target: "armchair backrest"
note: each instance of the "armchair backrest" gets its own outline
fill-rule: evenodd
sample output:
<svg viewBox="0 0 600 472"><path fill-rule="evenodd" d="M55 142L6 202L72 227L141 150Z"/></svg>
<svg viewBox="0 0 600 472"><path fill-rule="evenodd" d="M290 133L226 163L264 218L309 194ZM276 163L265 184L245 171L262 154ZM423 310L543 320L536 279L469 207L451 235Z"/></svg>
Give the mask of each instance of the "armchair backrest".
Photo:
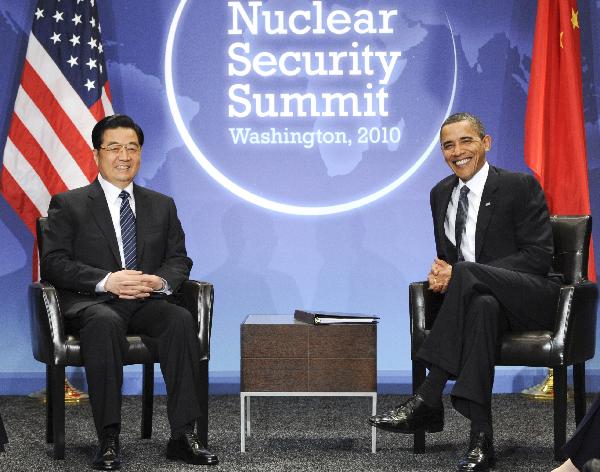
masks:
<svg viewBox="0 0 600 472"><path fill-rule="evenodd" d="M41 257L43 246L43 234L48 225L47 217L41 217L36 220L36 235L38 251Z"/></svg>
<svg viewBox="0 0 600 472"><path fill-rule="evenodd" d="M43 236L45 231L48 227L48 221L47 217L39 217L36 221L36 237L38 256L38 260L40 264L40 279L44 280L41 271L41 259L43 252L43 245L44 241Z"/></svg>
<svg viewBox="0 0 600 472"><path fill-rule="evenodd" d="M564 282L568 284L577 283L587 279L587 275L589 248L592 226L592 217L588 215L566 216L568 215L554 215L550 217L553 234L554 244L554 252L552 266L553 271L559 273L563 274Z"/></svg>

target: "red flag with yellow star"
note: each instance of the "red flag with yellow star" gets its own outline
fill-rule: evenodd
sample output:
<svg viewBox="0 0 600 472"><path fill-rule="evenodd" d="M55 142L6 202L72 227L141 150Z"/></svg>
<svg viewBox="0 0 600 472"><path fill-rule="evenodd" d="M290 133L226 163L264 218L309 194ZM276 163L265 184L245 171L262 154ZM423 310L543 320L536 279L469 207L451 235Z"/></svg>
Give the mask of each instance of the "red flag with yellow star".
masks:
<svg viewBox="0 0 600 472"><path fill-rule="evenodd" d="M591 214L590 205L583 110L582 77L580 45L579 12L576 0L538 0L538 4L525 123L525 161L537 177L545 192L551 213L567 215ZM590 279L596 280L592 242L590 245L588 273Z"/></svg>

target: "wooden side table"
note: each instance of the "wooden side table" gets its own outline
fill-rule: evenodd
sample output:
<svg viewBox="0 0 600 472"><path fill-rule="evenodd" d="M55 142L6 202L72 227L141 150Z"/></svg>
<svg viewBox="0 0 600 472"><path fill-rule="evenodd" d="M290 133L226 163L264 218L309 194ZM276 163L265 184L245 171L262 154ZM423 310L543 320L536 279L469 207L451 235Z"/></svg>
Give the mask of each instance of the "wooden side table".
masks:
<svg viewBox="0 0 600 472"><path fill-rule="evenodd" d="M372 415L376 414L377 391L377 367L376 362L377 324L311 325L295 321L292 315L249 315L241 325L241 390L240 394L241 412L241 452L245 452L245 440L251 434L250 415L250 397L255 396L365 396L372 398ZM371 451L376 452L376 429L372 427Z"/></svg>

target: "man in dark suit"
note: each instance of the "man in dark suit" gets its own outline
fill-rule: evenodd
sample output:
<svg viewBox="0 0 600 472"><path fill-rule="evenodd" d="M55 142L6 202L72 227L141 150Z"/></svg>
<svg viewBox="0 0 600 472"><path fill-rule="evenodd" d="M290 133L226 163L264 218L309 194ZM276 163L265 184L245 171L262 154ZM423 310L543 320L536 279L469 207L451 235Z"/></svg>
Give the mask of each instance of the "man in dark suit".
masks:
<svg viewBox="0 0 600 472"><path fill-rule="evenodd" d="M92 466L103 471L120 468L119 436L121 419L121 391L123 376L123 358L129 347L126 336L129 331L139 333L147 345L157 350L168 393L167 411L171 429L171 437L167 446L167 458L195 464L217 464L218 458L203 447L194 431L195 420L200 420L200 349L193 318L189 311L170 302L167 297L188 278L192 264L186 253L184 235L173 199L135 184L133 180L139 169L144 136L140 127L127 115L113 115L100 120L92 130L93 153L99 169L98 178L90 185L53 196L48 213L48 229L45 233L41 266L42 277L56 286L68 329L79 333L92 410L100 444Z"/></svg>
<svg viewBox="0 0 600 472"><path fill-rule="evenodd" d="M450 394L454 408L471 421L469 448L457 467L459 471L488 471L495 461L491 412L491 397L494 375L494 365L500 337L505 331L540 330L552 329L559 290L560 277L549 275L553 251L553 241L546 202L542 189L533 177L526 174L510 172L488 165L485 154L491 148L491 137L485 133L483 125L477 117L466 113L458 113L447 118L440 130L441 149L446 162L454 174L442 180L432 189L430 197L437 254L428 276L429 290L446 294L431 331L416 356L428 365L429 374L414 396L395 409L369 419L373 425L383 429L405 433L413 433L423 429L429 432L442 431L445 413L440 398L448 378L457 380Z"/></svg>

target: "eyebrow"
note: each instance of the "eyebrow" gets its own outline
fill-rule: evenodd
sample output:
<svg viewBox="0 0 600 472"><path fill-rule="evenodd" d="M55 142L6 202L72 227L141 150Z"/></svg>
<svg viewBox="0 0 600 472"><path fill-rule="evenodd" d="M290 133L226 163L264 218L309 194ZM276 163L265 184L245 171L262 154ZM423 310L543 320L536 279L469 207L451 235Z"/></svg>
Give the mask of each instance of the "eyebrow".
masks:
<svg viewBox="0 0 600 472"><path fill-rule="evenodd" d="M476 137L468 135L464 136L462 136L458 138L458 141L461 141L467 139L472 140L476 139ZM452 140L447 140L445 141L444 142L443 140L442 145L455 142Z"/></svg>
<svg viewBox="0 0 600 472"><path fill-rule="evenodd" d="M127 143L121 143L118 141L110 141L105 144L105 145L118 144L133 144L140 145L139 142L135 141L131 141Z"/></svg>

